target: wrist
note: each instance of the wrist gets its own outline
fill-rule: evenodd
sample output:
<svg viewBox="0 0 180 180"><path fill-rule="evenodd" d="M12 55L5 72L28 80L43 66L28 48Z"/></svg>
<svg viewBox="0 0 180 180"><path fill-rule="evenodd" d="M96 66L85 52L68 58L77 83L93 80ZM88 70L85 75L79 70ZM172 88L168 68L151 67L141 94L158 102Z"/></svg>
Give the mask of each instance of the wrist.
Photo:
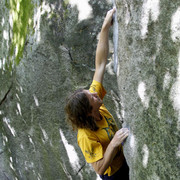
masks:
<svg viewBox="0 0 180 180"><path fill-rule="evenodd" d="M110 27L111 27L111 23L109 22L106 21L108 20L105 20L102 25L102 28L100 29L107 31L109 31Z"/></svg>
<svg viewBox="0 0 180 180"><path fill-rule="evenodd" d="M104 26L104 23L101 29L101 31L104 31L109 32L110 26L109 27L106 23Z"/></svg>
<svg viewBox="0 0 180 180"><path fill-rule="evenodd" d="M120 146L118 144L113 138L110 143L113 150L114 149L115 150L116 149Z"/></svg>
<svg viewBox="0 0 180 180"><path fill-rule="evenodd" d="M106 35L104 36L109 36L109 28L105 27L102 27L100 34L103 36Z"/></svg>

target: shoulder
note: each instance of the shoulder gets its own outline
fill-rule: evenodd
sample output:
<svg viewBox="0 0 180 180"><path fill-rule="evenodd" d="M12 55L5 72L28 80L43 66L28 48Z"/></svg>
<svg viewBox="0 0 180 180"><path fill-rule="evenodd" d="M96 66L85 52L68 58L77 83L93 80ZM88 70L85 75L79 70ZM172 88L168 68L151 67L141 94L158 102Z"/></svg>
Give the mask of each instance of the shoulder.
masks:
<svg viewBox="0 0 180 180"><path fill-rule="evenodd" d="M95 80L93 80L91 85L90 86L89 91L92 93L97 92L99 97L102 99L103 99L104 95L105 97L106 91L102 84L99 82Z"/></svg>
<svg viewBox="0 0 180 180"><path fill-rule="evenodd" d="M92 131L88 129L78 129L77 139L79 140L82 139L96 139L96 136L93 131Z"/></svg>
<svg viewBox="0 0 180 180"><path fill-rule="evenodd" d="M93 146L91 145L97 142L99 142L98 138L93 131L85 129L81 129L79 131L78 129L77 140L78 145L82 148L85 147L89 146L87 147Z"/></svg>

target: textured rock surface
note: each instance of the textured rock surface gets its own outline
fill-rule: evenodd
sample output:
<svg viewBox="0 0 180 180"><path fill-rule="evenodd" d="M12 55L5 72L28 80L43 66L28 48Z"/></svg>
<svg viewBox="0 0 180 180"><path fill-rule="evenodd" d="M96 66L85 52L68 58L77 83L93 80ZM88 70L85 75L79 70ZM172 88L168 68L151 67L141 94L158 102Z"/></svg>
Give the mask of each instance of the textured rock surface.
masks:
<svg viewBox="0 0 180 180"><path fill-rule="evenodd" d="M137 1L117 1L119 28L119 52L118 56L119 60L117 77L119 92L121 98L122 112L125 122L124 126L130 127L130 134L124 148L126 157L130 168L130 179L133 180L166 180L170 179L175 180L179 179L180 175L180 137L179 114L180 106L179 85L180 41L180 1L155 1L151 0Z"/></svg>
<svg viewBox="0 0 180 180"><path fill-rule="evenodd" d="M12 179L24 180L29 179L33 180L41 179L45 180L56 179L96 179L97 176L89 165L85 163L84 159L76 142L76 133L71 131L68 127L65 121L64 108L65 101L68 94L79 87L88 88L91 82L94 71L94 58L97 41L97 36L100 30L105 14L111 5L105 1L101 2L92 0L88 2L92 10L90 16L78 21L78 6L71 5L67 3L69 1L26 1L26 6L31 7L25 11L23 1L0 1L0 20L1 24L0 29L1 48L0 55L0 132L0 180ZM108 106L115 118L119 119L118 109L117 82L115 74L112 74L112 68L110 63L107 68L104 85L108 92L105 102ZM26 16L22 15L26 11L30 12Z"/></svg>
<svg viewBox="0 0 180 180"><path fill-rule="evenodd" d="M51 0L45 1L29 0L24 4L19 0L1 0L0 5L0 88L0 179L36 180L67 179L99 179L90 166L86 164L76 142L76 133L71 131L65 122L64 111L64 105L67 95L74 90L80 87L86 88L90 85L94 71L94 58L98 35L105 13L112 5L108 1L90 0L88 5L87 1L83 0L83 7L87 6L91 11L88 17L83 17L81 8L76 1L59 1ZM129 127L131 133L124 146L124 150L130 169L130 180L137 180L145 179L150 180L177 180L180 175L180 120L180 98L179 94L180 78L179 66L180 62L180 1L138 0L116 0L117 16L119 27L118 61L117 76L113 73L112 60L112 50L111 50L104 81L104 85L108 92L106 97L105 103L119 124L124 120L123 126ZM25 11L26 6L30 7Z"/></svg>

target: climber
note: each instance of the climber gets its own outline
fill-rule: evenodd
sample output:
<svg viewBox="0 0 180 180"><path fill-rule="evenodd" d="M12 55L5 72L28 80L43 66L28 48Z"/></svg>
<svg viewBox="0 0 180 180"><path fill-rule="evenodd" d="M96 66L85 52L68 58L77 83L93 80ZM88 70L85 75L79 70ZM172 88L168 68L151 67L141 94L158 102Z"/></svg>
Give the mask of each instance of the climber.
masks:
<svg viewBox="0 0 180 180"><path fill-rule="evenodd" d="M110 179L117 180L115 179L129 180L129 169L126 163L123 153L122 143L127 137L129 132L127 128L118 129L114 119L106 108L103 103L103 99L106 93L106 92L102 84L107 60L109 47L108 43L109 35L109 30L112 24L112 17L116 10L115 7L109 11L107 13L103 23L96 51L95 68L96 66L92 84L88 90L80 89L75 92L67 99L67 103L65 109L67 122L68 120L74 129L78 131L77 138L78 144L87 162L92 165L96 173L99 174L102 179Z"/></svg>

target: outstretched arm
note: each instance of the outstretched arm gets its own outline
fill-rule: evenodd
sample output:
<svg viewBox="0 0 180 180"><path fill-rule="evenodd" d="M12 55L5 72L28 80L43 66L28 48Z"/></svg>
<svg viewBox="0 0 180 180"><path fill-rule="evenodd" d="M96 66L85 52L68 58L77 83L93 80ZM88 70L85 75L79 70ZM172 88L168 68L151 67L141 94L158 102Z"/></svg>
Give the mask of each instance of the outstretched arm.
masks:
<svg viewBox="0 0 180 180"><path fill-rule="evenodd" d="M108 11L103 23L102 28L100 33L100 37L98 43L96 51L95 69L95 73L93 79L94 80L95 80L101 83L102 83L104 75L104 73L107 61L109 50L109 42L108 44L109 36L109 28L111 27L112 23L113 14L115 13L116 9L114 8L109 11Z"/></svg>

